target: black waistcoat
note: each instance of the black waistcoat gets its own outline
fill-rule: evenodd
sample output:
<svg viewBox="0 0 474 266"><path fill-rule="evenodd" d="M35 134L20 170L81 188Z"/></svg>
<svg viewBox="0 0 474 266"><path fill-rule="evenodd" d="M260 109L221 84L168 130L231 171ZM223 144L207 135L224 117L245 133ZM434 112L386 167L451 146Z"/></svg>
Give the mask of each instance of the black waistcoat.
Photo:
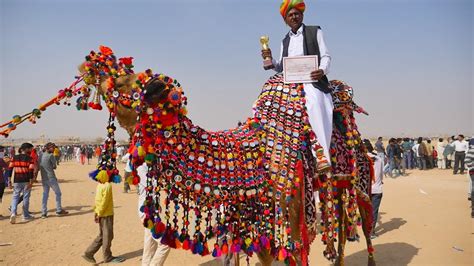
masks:
<svg viewBox="0 0 474 266"><path fill-rule="evenodd" d="M303 43L304 55L317 55L318 59L318 67L320 64L321 59L319 47L317 40L317 33L320 28L319 26L309 26L303 25ZM325 74L318 82L312 82L313 86L325 93L331 92L331 89L329 87L329 83L328 79ZM282 57L288 57L288 50L290 39L289 32L283 40L283 48Z"/></svg>

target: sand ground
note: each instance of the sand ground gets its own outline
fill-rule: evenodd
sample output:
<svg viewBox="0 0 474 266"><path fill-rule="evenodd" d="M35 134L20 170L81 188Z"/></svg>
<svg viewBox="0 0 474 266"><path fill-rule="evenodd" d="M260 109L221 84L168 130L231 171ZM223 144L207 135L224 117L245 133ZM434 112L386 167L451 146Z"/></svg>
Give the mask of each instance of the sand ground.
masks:
<svg viewBox="0 0 474 266"><path fill-rule="evenodd" d="M379 237L373 241L376 252L375 257L378 265L473 265L473 220L470 216L470 204L467 199L468 176L454 175L448 170L437 170L423 171L413 170L408 176L391 179L386 177L381 208L381 219L377 229ZM0 251L0 265L87 265L80 256L98 233L98 227L93 221L93 213L91 207L94 199L95 185L87 176L88 172L94 169L94 165L79 165L74 162L60 164L57 172L63 194L63 206L71 213L64 217L57 217L54 212L54 194L51 190L49 203L50 213L48 219L39 219L42 193L42 187L37 185L33 188L30 209L37 218L33 221L11 225L8 220L8 206L11 202L12 191L7 189L0 210ZM137 197L135 193L123 194L121 185L114 185L115 217L114 231L115 235L112 247L113 254L127 257L126 265L140 265L143 239L143 230L137 215ZM203 266L220 265L210 256L200 257L181 250L172 250L165 265L199 265ZM346 265L366 265L367 255L363 237L359 243L348 243L346 250ZM323 247L318 236L311 247L310 265L331 265L322 256ZM250 265L258 265L258 261L255 257L250 260ZM100 250L96 257L99 262L103 259Z"/></svg>

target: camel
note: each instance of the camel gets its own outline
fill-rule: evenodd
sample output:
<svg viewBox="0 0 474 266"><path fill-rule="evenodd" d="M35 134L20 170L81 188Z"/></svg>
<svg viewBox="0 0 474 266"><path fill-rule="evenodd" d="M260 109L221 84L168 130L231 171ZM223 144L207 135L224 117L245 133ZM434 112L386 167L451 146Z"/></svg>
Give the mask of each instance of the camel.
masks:
<svg viewBox="0 0 474 266"><path fill-rule="evenodd" d="M271 77L265 84L254 108L254 116L236 128L213 132L207 131L194 124L186 115L186 98L179 82L162 74L154 75L150 70L137 74L131 72L131 64L118 63L110 49L101 47L100 53L91 52L79 69L87 86L96 86L98 94L102 95L111 114L108 130L111 137L114 117L129 134L131 141L130 153L134 169L145 162L151 167L147 176L147 199L142 209L146 216L143 222L155 237L171 247L187 249L196 254L218 256L243 252L250 256L256 253L263 266L271 265L273 259L284 260L291 265L308 265L309 244L315 239L318 228L322 233L322 240L326 244L325 257L339 265L344 265L344 249L346 240L358 240L357 226L361 219L369 255L367 265L375 265L370 237L372 215L370 198L371 162L362 144L354 118L354 112L365 112L352 101L352 88L342 81L331 81L335 106L331 167L331 172L317 172L315 154L320 146L309 125L303 103L304 93L301 84L284 84L281 73ZM314 191L319 191L321 203L321 225L317 225ZM212 252L207 242L216 237ZM194 231L189 228L194 215ZM96 105L100 100L98 96L93 98ZM134 183L139 178L134 171ZM339 241L337 250L333 246Z"/></svg>

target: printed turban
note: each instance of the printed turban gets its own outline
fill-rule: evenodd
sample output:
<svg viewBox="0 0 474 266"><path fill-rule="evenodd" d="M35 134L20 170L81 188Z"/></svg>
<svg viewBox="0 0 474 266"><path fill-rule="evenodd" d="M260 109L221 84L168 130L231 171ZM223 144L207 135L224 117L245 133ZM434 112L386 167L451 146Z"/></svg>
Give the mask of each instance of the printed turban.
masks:
<svg viewBox="0 0 474 266"><path fill-rule="evenodd" d="M285 18L289 11L294 8L298 10L303 13L305 10L305 4L303 0L283 0L282 4L280 6L280 12L283 18Z"/></svg>

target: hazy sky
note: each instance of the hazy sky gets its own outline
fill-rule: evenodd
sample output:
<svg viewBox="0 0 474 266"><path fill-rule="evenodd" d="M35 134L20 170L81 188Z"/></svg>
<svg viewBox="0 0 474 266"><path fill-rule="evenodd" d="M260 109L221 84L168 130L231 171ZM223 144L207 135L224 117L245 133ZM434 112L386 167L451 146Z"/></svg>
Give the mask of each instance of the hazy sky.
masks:
<svg viewBox="0 0 474 266"><path fill-rule="evenodd" d="M195 123L212 130L229 128L250 115L251 107L266 79L275 72L263 71L259 40L260 35L269 35L274 55L279 54L281 40L288 30L279 13L279 0L189 0L185 1L55 0L0 0L0 50L0 121L9 120L13 115L27 113L71 83L77 73L77 66L89 52L102 44L112 47L118 57L134 56L136 72L149 68L170 75L181 82L188 97L189 115ZM362 134L366 136L389 135L423 135L445 133L473 133L473 0L326 0L306 1L305 24L321 25L332 57L330 79L343 79L355 89L355 101L370 113L369 117L357 116ZM26 123L14 132L10 138L48 136L76 136L89 137L104 136L108 111L76 111L74 107L55 106L47 110L35 126ZM125 132L121 129L118 136L125 137Z"/></svg>

